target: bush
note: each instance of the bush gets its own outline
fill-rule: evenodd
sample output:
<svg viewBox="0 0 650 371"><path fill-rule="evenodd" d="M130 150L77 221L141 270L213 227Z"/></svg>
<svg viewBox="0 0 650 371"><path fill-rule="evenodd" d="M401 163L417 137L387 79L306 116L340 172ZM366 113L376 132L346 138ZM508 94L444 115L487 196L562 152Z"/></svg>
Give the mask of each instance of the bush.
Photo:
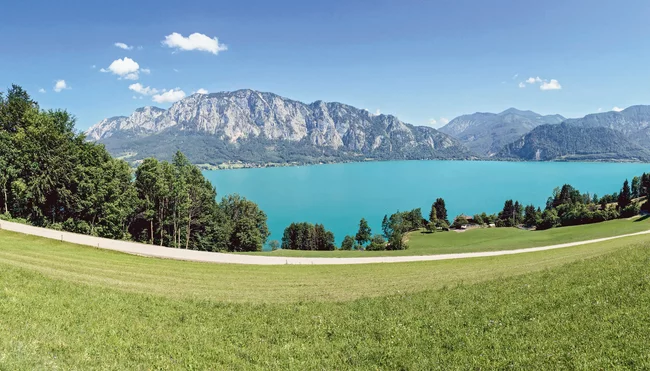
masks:
<svg viewBox="0 0 650 371"><path fill-rule="evenodd" d="M620 215L621 218L627 218L632 217L638 215L640 211L640 207L638 203L632 203L621 210Z"/></svg>
<svg viewBox="0 0 650 371"><path fill-rule="evenodd" d="M379 235L374 235L371 240L370 243L366 249L366 250L371 251L377 251L386 250L386 242L383 236Z"/></svg>
<svg viewBox="0 0 650 371"><path fill-rule="evenodd" d="M396 232L390 236L389 242L386 248L388 250L404 250L408 249L408 245L404 242L402 233Z"/></svg>
<svg viewBox="0 0 650 371"><path fill-rule="evenodd" d="M346 235L341 245L341 250L354 250L355 246L355 240L352 236Z"/></svg>
<svg viewBox="0 0 650 371"><path fill-rule="evenodd" d="M457 229L461 228L461 227L469 224L468 221L464 215L460 215L456 217L452 226L452 227Z"/></svg>

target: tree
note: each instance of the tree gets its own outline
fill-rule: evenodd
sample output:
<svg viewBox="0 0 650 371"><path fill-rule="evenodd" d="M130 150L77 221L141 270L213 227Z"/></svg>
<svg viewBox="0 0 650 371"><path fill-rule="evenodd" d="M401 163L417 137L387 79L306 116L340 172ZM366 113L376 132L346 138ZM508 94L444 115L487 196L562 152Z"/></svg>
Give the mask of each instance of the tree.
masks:
<svg viewBox="0 0 650 371"><path fill-rule="evenodd" d="M385 238L389 238L392 233L392 229L387 215L384 215L384 217L382 221L382 231Z"/></svg>
<svg viewBox="0 0 650 371"><path fill-rule="evenodd" d="M371 230L367 222L363 217L360 221L359 225L359 229L356 235L356 240L358 244L358 245L363 246L368 242L370 241L371 237Z"/></svg>
<svg viewBox="0 0 650 371"><path fill-rule="evenodd" d="M386 249L391 250L404 250L408 248L407 244L404 241L402 233L401 234L398 230L397 232L393 233L389 239Z"/></svg>
<svg viewBox="0 0 650 371"><path fill-rule="evenodd" d="M378 234L372 237L370 243L366 249L366 250L371 251L376 251L385 250L386 248L386 242L383 236Z"/></svg>
<svg viewBox="0 0 650 371"><path fill-rule="evenodd" d="M436 215L437 219L440 219L446 221L448 225L450 223L449 222L447 218L447 210L445 204L445 202L443 198L439 198L434 202L433 207L436 211Z"/></svg>
<svg viewBox="0 0 650 371"><path fill-rule="evenodd" d="M540 216L537 211L535 207L532 204L525 207L525 212L523 220L523 224L527 227L533 227L537 225L539 221Z"/></svg>
<svg viewBox="0 0 650 371"><path fill-rule="evenodd" d="M469 223L468 222L467 218L463 215L461 214L456 217L452 226L454 228L459 229L463 226L465 226Z"/></svg>
<svg viewBox="0 0 650 371"><path fill-rule="evenodd" d="M499 214L499 220L501 220L502 225L506 227L513 227L516 223L516 209L513 200L507 200L504 204L503 210Z"/></svg>
<svg viewBox="0 0 650 371"><path fill-rule="evenodd" d="M633 198L637 198L641 196L640 194L641 182L641 178L637 176L634 176L631 185L631 197Z"/></svg>
<svg viewBox="0 0 650 371"><path fill-rule="evenodd" d="M437 231L436 224L435 222L430 222L426 224L426 230L430 233L435 233Z"/></svg>
<svg viewBox="0 0 650 371"><path fill-rule="evenodd" d="M625 180L623 184L623 189L622 187L621 192L618 197L618 210L622 210L628 206L631 202L631 193L629 185L628 180Z"/></svg>
<svg viewBox="0 0 650 371"><path fill-rule="evenodd" d="M354 250L355 240L352 236L346 235L342 242L341 246L341 250Z"/></svg>
<svg viewBox="0 0 650 371"><path fill-rule="evenodd" d="M232 251L261 251L263 245L270 234L266 223L267 217L265 213L255 203L236 194L224 197L220 204L221 208L232 223L232 231L229 240L228 250Z"/></svg>
<svg viewBox="0 0 650 371"><path fill-rule="evenodd" d="M429 214L429 222L435 223L438 217L437 216L437 212L435 203L434 205L433 203Z"/></svg>
<svg viewBox="0 0 650 371"><path fill-rule="evenodd" d="M280 248L280 244L279 241L275 240L271 240L269 243L269 245L272 251L275 251L279 249Z"/></svg>
<svg viewBox="0 0 650 371"><path fill-rule="evenodd" d="M541 220L537 227L538 230L550 229L558 225L560 221L556 209L548 209L543 212Z"/></svg>

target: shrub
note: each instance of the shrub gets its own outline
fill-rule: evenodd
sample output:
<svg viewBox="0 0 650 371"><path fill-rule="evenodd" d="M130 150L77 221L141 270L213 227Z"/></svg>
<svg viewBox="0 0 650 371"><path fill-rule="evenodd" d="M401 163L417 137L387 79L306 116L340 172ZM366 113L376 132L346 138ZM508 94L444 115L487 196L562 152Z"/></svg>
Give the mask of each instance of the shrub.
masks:
<svg viewBox="0 0 650 371"><path fill-rule="evenodd" d="M367 246L366 250L371 251L377 251L386 250L386 242L383 236L379 235L374 235L371 240L369 245Z"/></svg>

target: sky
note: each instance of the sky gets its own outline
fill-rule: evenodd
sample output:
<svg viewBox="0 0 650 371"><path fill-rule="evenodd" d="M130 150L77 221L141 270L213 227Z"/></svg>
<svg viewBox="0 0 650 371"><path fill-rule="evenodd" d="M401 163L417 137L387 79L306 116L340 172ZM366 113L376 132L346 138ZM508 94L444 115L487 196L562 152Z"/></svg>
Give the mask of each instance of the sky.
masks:
<svg viewBox="0 0 650 371"><path fill-rule="evenodd" d="M106 117L129 114L136 108L149 105L168 108L174 101L196 92L216 92L248 88L271 92L308 103L318 100L346 103L376 113L393 114L408 123L438 127L457 116L475 112L500 112L510 107L573 117L640 104L650 104L650 4L647 0L611 1L450 0L446 1L397 0L352 1L257 0L239 1L131 1L113 0L109 2L24 0L2 4L0 59L0 88L21 84L44 109L66 109L77 117L77 127L82 131Z"/></svg>

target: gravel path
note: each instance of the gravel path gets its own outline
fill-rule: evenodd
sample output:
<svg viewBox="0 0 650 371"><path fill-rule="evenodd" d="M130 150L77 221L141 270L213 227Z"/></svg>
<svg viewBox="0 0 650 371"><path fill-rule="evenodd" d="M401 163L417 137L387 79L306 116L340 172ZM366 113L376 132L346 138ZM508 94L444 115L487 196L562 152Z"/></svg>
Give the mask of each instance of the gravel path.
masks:
<svg viewBox="0 0 650 371"><path fill-rule="evenodd" d="M606 241L625 237L650 234L650 230L646 231L610 237L547 246L512 250L416 256L337 258L314 258L259 256L209 252L179 249L131 242L114 240L53 230L4 221L0 221L0 229L67 242L142 256L201 262L258 265L335 265L427 261L508 255L556 249ZM0 249L4 242L0 241Z"/></svg>

